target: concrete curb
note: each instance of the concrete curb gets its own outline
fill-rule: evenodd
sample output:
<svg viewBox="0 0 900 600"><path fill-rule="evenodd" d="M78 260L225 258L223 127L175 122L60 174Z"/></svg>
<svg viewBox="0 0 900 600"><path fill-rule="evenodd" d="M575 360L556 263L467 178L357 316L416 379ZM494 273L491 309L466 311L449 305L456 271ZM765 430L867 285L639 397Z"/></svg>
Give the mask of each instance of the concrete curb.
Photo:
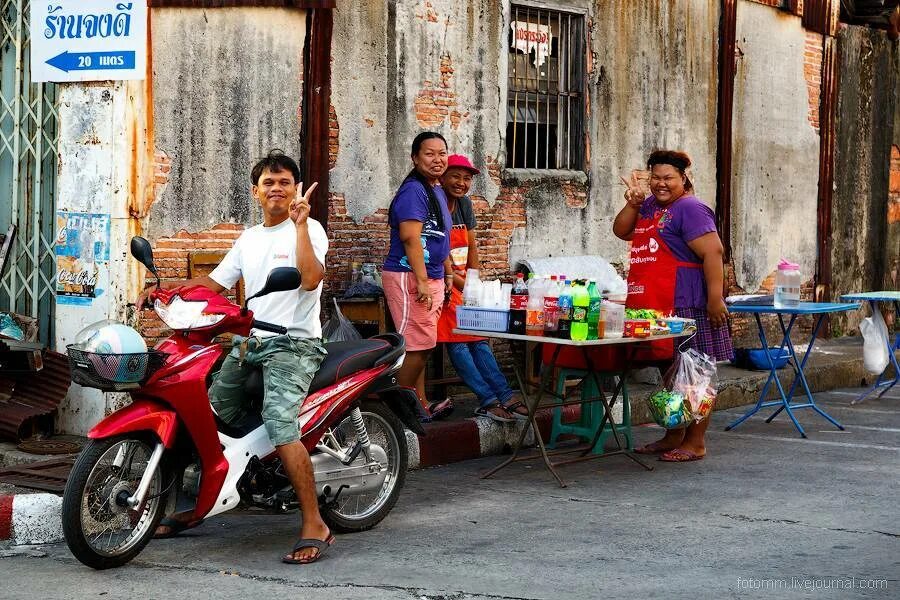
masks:
<svg viewBox="0 0 900 600"><path fill-rule="evenodd" d="M61 519L61 511L62 497L52 494L41 493L39 494L21 494L0 496L0 541L7 542L13 545L27 545L56 543L64 540Z"/></svg>

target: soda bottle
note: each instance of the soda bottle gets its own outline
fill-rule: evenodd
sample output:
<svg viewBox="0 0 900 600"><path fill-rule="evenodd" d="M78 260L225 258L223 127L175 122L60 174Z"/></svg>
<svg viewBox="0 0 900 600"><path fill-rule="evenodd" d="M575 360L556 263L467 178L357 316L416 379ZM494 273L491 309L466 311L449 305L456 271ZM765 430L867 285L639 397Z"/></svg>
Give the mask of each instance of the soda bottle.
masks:
<svg viewBox="0 0 900 600"><path fill-rule="evenodd" d="M525 328L526 322L526 315L528 300L528 290L522 273L517 273L515 282L512 289L510 297L510 308L508 332L512 334L517 334L524 335L526 332Z"/></svg>
<svg viewBox="0 0 900 600"><path fill-rule="evenodd" d="M555 337L558 330L558 309L559 287L556 275L552 275L544 293L544 323L545 335L549 337Z"/></svg>
<svg viewBox="0 0 900 600"><path fill-rule="evenodd" d="M573 307L573 298L570 280L565 280L563 289L560 293L558 299L558 320L557 337L564 339L570 339L571 316Z"/></svg>
<svg viewBox="0 0 900 600"><path fill-rule="evenodd" d="M572 302L573 306L571 318L570 331L571 340L583 341L587 339L588 335L588 312L590 304L590 296L584 280L576 280L575 284L572 288Z"/></svg>
<svg viewBox="0 0 900 600"><path fill-rule="evenodd" d="M526 315L526 335L544 336L544 319L543 298L544 288L541 280L536 280L529 291Z"/></svg>
<svg viewBox="0 0 900 600"><path fill-rule="evenodd" d="M597 287L595 280L590 280L588 291L590 298L590 303L588 311L588 340L602 339L604 334L602 323L605 325L605 321L602 317L602 296Z"/></svg>

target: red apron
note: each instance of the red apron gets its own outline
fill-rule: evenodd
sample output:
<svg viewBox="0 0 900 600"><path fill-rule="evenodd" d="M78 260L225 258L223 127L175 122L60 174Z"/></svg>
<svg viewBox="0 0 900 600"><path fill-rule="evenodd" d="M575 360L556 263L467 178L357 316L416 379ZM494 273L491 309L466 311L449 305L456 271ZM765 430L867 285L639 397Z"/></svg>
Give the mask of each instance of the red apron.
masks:
<svg viewBox="0 0 900 600"><path fill-rule="evenodd" d="M463 304L463 293L451 285L451 292L449 300L443 305L437 328L437 342L443 342L462 343L478 341L486 338L454 334L451 332L457 325L456 312L456 307ZM468 231L465 224L452 226L450 234L450 259L454 273L465 278L468 258Z"/></svg>
<svg viewBox="0 0 900 600"><path fill-rule="evenodd" d="M670 218L667 210L657 210L652 218L639 218L633 233L628 278L628 291L626 307L637 309L653 309L668 315L673 312L675 303L676 273L678 268L703 268L701 263L679 261L662 238L661 232ZM674 354L674 339L652 342L649 348L636 349L634 356L635 360L646 361L670 360Z"/></svg>

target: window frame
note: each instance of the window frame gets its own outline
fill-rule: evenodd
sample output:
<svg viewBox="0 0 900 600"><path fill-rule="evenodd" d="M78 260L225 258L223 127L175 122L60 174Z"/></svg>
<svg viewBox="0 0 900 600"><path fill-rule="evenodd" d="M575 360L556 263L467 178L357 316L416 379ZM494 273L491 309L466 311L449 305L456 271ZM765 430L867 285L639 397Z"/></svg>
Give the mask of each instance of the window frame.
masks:
<svg viewBox="0 0 900 600"><path fill-rule="evenodd" d="M506 98L502 108L504 131L505 171L539 171L548 175L564 176L568 173L586 172L587 146L585 136L587 129L587 54L589 46L587 23L590 12L587 6L563 2L543 2L535 0L520 0L508 4L508 17L501 37L507 57L506 64ZM533 85L527 77L525 85L518 85L516 67L521 60L521 54L510 44L512 23L523 20L522 10L527 23L536 17L539 26L546 17L548 26L555 25L557 30L556 80L552 80L549 69L545 81L539 73ZM556 107L555 155L551 163L550 129L552 122L549 115L552 98ZM543 135L545 140L542 157L540 142L528 146L529 125L533 126L534 135ZM518 144L515 137L520 129L525 132L524 159L520 160L517 155ZM518 122L519 104L521 96L525 96L524 122ZM528 103L532 97L535 104L534 119L530 121ZM540 118L541 110L546 107L545 119ZM564 118L567 123L564 129L559 126ZM563 108L567 98L573 102ZM572 53L566 59L563 55L567 51ZM562 36L562 29L566 29L567 37ZM530 52L524 56L527 65ZM563 78L563 68L568 72ZM557 90L551 90L554 83ZM544 81L546 88L541 90Z"/></svg>

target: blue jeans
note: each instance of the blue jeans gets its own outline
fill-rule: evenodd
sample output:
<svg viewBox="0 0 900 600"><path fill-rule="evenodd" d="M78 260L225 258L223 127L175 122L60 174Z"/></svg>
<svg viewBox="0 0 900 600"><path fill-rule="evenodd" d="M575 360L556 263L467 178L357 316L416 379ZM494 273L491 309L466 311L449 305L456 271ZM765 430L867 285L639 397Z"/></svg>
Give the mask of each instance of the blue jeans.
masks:
<svg viewBox="0 0 900 600"><path fill-rule="evenodd" d="M487 341L483 341L447 344L447 353L457 373L476 395L482 407L486 406L498 401L502 404L508 402L513 395L513 391L510 387L506 378L502 373Z"/></svg>

